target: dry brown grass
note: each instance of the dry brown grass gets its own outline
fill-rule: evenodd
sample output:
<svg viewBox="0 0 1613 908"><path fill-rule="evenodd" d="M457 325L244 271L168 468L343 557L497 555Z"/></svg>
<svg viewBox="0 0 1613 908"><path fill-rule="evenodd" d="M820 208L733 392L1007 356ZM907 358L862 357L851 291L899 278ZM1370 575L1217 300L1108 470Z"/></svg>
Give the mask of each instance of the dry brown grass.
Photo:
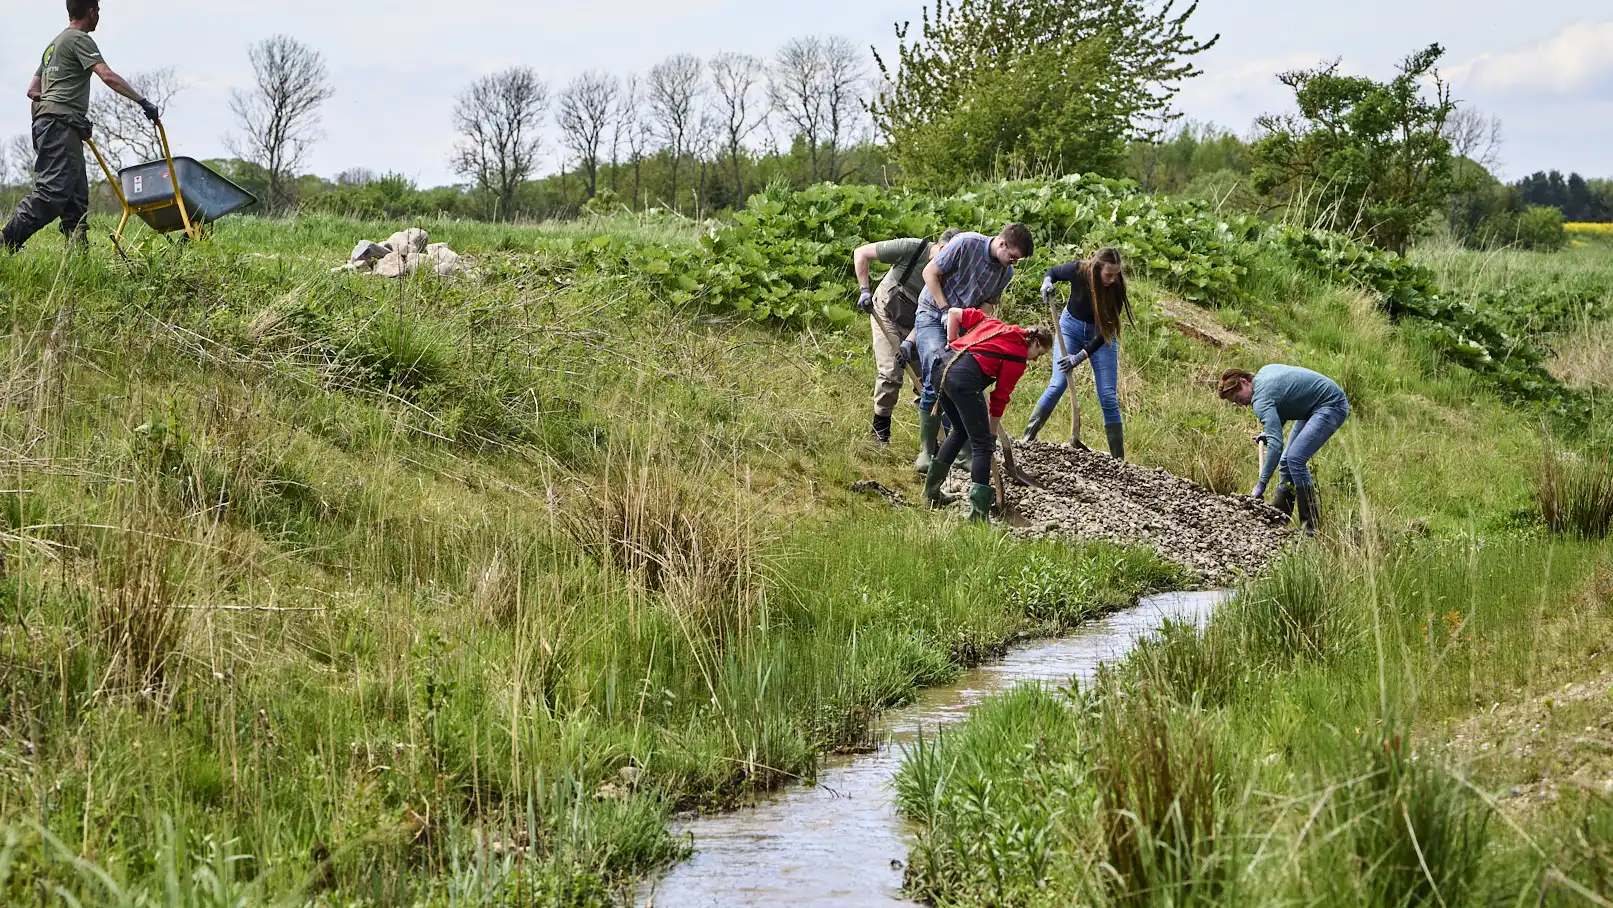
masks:
<svg viewBox="0 0 1613 908"><path fill-rule="evenodd" d="M1605 389L1613 388L1613 321L1588 322L1558 342L1555 353L1547 365L1550 373L1568 386L1584 389L1598 388Z"/></svg>

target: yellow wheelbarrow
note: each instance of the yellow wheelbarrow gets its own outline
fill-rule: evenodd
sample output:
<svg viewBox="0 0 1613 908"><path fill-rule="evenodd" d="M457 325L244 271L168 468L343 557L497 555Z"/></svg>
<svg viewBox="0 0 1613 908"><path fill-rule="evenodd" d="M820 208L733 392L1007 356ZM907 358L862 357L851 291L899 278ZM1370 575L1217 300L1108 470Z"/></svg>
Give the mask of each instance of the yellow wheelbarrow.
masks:
<svg viewBox="0 0 1613 908"><path fill-rule="evenodd" d="M158 120L155 125L164 155L162 160L122 168L115 177L105 159L92 140L88 143L123 209L122 217L111 239L121 253L123 235L131 217L138 217L158 234L182 230L189 239L199 239L204 224L256 203L256 197L193 158L172 156L163 124Z"/></svg>

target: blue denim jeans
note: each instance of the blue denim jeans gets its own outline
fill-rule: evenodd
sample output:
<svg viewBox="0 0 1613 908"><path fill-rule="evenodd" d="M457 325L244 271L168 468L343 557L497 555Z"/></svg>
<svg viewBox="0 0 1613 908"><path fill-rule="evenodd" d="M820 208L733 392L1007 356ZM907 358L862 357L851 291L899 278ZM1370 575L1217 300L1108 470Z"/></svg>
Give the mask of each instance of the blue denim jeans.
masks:
<svg viewBox="0 0 1613 908"><path fill-rule="evenodd" d="M1279 465L1279 473L1283 483L1296 488L1313 486L1314 480L1308 468L1308 462L1345 422L1351 412L1347 401L1340 401L1337 405L1323 405L1305 419L1295 421L1291 427L1289 440L1285 446Z"/></svg>
<svg viewBox="0 0 1613 908"><path fill-rule="evenodd" d="M1118 400L1118 341L1104 344L1089 359L1094 375L1099 400L1105 425L1121 424L1123 420ZM1100 332L1097 325L1075 318L1066 310L1061 314L1059 325L1067 355L1083 348ZM1050 411L1057 406L1067 388L1068 375L1055 364L1049 385L1037 404L1037 409Z"/></svg>
<svg viewBox="0 0 1613 908"><path fill-rule="evenodd" d="M918 405L921 413L929 414L936 404L939 394L938 386L945 363L945 355L948 349L945 315L921 304L915 319L915 342L918 352L920 374L923 380Z"/></svg>

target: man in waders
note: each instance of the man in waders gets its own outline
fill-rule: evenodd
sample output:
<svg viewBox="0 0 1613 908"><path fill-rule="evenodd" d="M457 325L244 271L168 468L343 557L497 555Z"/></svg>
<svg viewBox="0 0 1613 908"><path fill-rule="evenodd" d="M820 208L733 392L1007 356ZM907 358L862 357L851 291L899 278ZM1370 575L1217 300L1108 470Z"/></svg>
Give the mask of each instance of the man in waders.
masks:
<svg viewBox="0 0 1613 908"><path fill-rule="evenodd" d="M92 131L88 116L92 73L100 78L111 90L139 104L150 121L158 120L159 110L105 63L91 34L100 21L99 0L67 0L68 26L44 50L27 93L32 103L32 139L36 157L33 192L20 202L15 214L0 232L0 245L7 253L18 251L29 238L54 220L60 219L60 230L70 243L85 244L89 204L89 186L83 144Z"/></svg>
<svg viewBox="0 0 1613 908"><path fill-rule="evenodd" d="M924 383L920 399L921 451L914 467L927 475L937 449L941 420L933 411L940 392L940 378L948 345L947 310L982 308L991 315L1013 277L1016 263L1034 254L1034 241L1028 228L1022 223L1010 223L993 239L978 233L961 233L923 269L924 289L920 296L915 323L915 341Z"/></svg>
<svg viewBox="0 0 1613 908"><path fill-rule="evenodd" d="M860 287L858 309L870 316L877 372L873 400L873 418L871 436L880 446L889 445L891 438L892 416L903 387L905 371L908 366L918 367L916 353L911 342L919 297L923 289L923 270L961 231L950 228L934 243L922 238L895 239L863 245L855 250L853 257L854 270ZM890 266L877 289L871 290L871 265L876 262Z"/></svg>

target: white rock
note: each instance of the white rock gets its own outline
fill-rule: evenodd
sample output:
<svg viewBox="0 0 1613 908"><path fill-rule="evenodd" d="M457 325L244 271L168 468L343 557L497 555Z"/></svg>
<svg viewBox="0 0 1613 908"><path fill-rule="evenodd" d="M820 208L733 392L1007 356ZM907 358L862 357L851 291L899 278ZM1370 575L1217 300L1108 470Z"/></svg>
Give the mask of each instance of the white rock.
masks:
<svg viewBox="0 0 1613 908"><path fill-rule="evenodd" d="M464 267L456 262L441 262L435 265L435 273L440 277L449 277L463 274L465 271Z"/></svg>
<svg viewBox="0 0 1613 908"><path fill-rule="evenodd" d="M386 244L393 252L404 254L425 252L429 241L428 232L420 228L410 228L394 234L386 240Z"/></svg>
<svg viewBox="0 0 1613 908"><path fill-rule="evenodd" d="M420 271L434 266L430 257L420 252L407 254L406 261L406 273L412 275Z"/></svg>
<svg viewBox="0 0 1613 908"><path fill-rule="evenodd" d="M379 276L391 278L397 278L405 276L408 272L407 260L401 255L395 252L387 255L375 264L372 273Z"/></svg>
<svg viewBox="0 0 1613 908"><path fill-rule="evenodd" d="M349 263L372 263L386 256L391 250L383 245L365 240L357 244L350 256Z"/></svg>
<svg viewBox="0 0 1613 908"><path fill-rule="evenodd" d="M450 248L447 244L439 243L428 246L426 253L438 265L446 263L454 264L459 262L461 256Z"/></svg>

